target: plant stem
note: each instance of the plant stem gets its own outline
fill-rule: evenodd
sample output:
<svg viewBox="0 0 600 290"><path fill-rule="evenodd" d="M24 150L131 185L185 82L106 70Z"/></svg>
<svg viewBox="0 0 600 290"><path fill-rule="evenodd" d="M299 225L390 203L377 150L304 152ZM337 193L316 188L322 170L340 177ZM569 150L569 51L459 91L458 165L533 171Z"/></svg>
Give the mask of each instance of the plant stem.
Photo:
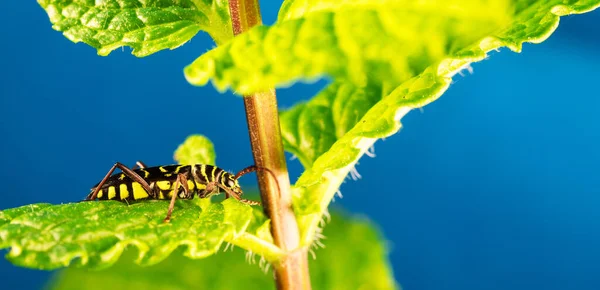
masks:
<svg viewBox="0 0 600 290"><path fill-rule="evenodd" d="M257 172L262 201L265 212L271 221L271 230L275 244L287 254L278 263L273 265L277 289L282 290L294 289L303 290L311 288L306 249L299 248L300 240L298 225L292 207L292 200L289 177L283 150L275 90L271 89L265 92L245 96L244 100L252 150L256 166L268 168L272 171L277 179L277 183L267 172ZM262 22L258 0L229 0L232 21L233 33L237 35L246 31Z"/></svg>

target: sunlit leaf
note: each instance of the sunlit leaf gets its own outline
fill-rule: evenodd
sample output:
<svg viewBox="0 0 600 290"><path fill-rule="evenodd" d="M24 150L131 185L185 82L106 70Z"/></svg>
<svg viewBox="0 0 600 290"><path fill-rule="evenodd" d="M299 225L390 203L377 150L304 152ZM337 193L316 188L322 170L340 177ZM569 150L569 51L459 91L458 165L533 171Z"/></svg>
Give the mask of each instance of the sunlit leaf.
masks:
<svg viewBox="0 0 600 290"><path fill-rule="evenodd" d="M226 239L232 239L245 232L252 218L252 208L233 200L227 200L222 203L197 203L189 201L178 201L170 223L162 223L169 201L144 202L128 205L117 201L85 202L50 206L46 205L39 205L37 210L28 211L29 206L0 212L0 218L11 217L9 222L0 227L0 248L11 248L6 258L18 266L42 269L52 269L72 265L84 265L94 268L101 268L109 266L115 262L128 244L139 249L137 262L143 265L155 264L163 260L179 246L185 246L184 255L195 258L202 258L215 253ZM26 213L14 217L14 211L23 211L25 209Z"/></svg>
<svg viewBox="0 0 600 290"><path fill-rule="evenodd" d="M245 261L244 252L236 248L201 260L193 260L183 257L179 251L173 254L163 262L149 267L139 267L132 262L136 254L133 250L127 251L119 261L110 269L102 271L89 271L85 269L70 268L58 274L51 283L50 289L77 289L85 284L87 290L104 289L118 290L143 289L149 290L160 289L211 289L215 290L224 289L275 289L272 275L261 270L267 265L256 257L250 258L251 263ZM313 289L333 290L344 289L366 289L381 290L398 288L387 260L387 249L381 237L370 223L363 219L347 219L340 215L334 215L332 223L325 229L323 242L326 248L315 250L317 260L310 259L311 280Z"/></svg>
<svg viewBox="0 0 600 290"><path fill-rule="evenodd" d="M437 1L401 1L390 0L370 2L358 1L342 2L331 9L315 11L294 19L282 19L271 27L258 27L238 37L234 40L203 55L184 70L189 83L203 85L210 80L220 89L231 88L240 94L248 94L301 79L312 79L326 74L358 86L364 86L370 83L396 85L420 73L430 65L456 53L461 49L511 23L514 8L506 1L456 0L441 4Z"/></svg>
<svg viewBox="0 0 600 290"><path fill-rule="evenodd" d="M97 49L99 55L107 55L116 48L124 46L129 46L133 48L133 54L139 57L143 57L164 49L173 49L188 41L201 30L208 32L218 45L232 37L231 26L227 0L210 0L206 1L192 0L168 0L154 1L126 0L101 0L97 1L81 0L38 0L39 4L45 9L55 30L62 31L67 38L74 42L83 42Z"/></svg>

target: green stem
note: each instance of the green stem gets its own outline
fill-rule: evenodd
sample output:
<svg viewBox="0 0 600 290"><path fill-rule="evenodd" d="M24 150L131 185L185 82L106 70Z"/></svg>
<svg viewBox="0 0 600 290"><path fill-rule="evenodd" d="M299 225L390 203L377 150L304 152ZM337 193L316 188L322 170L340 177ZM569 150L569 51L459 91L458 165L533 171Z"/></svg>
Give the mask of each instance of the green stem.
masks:
<svg viewBox="0 0 600 290"><path fill-rule="evenodd" d="M269 262L275 262L281 259L286 253L282 252L282 250L271 243L264 240L254 235L246 233L244 233L239 236L233 239L226 239L226 241L241 248L245 249L262 256Z"/></svg>
<svg viewBox="0 0 600 290"><path fill-rule="evenodd" d="M275 90L271 89L265 92L255 94L244 97L244 101L253 155L257 166L270 169L274 174L277 180L265 172L257 172L263 206L266 214L271 219L271 231L273 236L274 244L286 253L281 259L273 264L276 285L278 290L299 289L306 290L311 289L306 248L300 248L300 236L297 222L292 207L292 198L288 171L283 150ZM262 23L258 0L230 0L229 2L234 36L247 31L252 27Z"/></svg>

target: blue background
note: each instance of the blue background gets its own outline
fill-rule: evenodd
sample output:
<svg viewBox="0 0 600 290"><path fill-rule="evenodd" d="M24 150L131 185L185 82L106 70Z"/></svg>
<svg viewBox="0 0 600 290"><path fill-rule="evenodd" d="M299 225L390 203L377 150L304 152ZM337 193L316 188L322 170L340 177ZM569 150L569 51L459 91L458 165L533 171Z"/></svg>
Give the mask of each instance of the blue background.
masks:
<svg viewBox="0 0 600 290"><path fill-rule="evenodd" d="M407 289L600 289L599 262L600 258L600 127L598 82L600 62L600 10L585 15L564 17L556 34L541 45L526 45L521 55L505 50L474 66L474 73L455 77L455 82L442 98L421 110L412 111L403 121L405 126L400 133L376 144L376 158L363 158L358 168L364 179L346 182L342 188L344 198L334 203L352 212L365 214L379 224L390 242L391 258L397 280ZM220 95L211 87L196 88L187 84L182 74L182 67L213 46L207 35L200 34L181 48L140 59L130 56L129 49L117 50L107 57L98 57L93 49L83 44L74 44L52 29L44 12L34 1L8 1L0 12L0 67L2 71L0 90L0 180L1 188L0 209L41 202L59 203L80 200L116 160L132 165L138 158L152 165L170 163L173 150L190 133L204 133L216 144L218 165L226 169L236 170L252 163L247 134L242 100L229 94ZM51 273L17 268L0 258L1 283L8 288L36 289L42 286ZM313 95L325 82L312 85L299 85L278 92L281 107L289 107L300 99ZM266 23L274 22L278 4L262 2ZM297 161L290 161L293 179L299 175L301 168ZM250 177L243 182L256 182Z"/></svg>

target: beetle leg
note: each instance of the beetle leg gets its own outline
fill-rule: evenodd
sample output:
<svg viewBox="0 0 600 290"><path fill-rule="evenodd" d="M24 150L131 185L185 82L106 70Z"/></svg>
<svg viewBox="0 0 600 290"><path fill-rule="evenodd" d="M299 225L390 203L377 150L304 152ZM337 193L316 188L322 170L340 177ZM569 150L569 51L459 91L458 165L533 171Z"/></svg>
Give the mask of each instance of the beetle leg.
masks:
<svg viewBox="0 0 600 290"><path fill-rule="evenodd" d="M95 187L93 192L88 195L85 200L95 200L99 191L106 182L117 168L121 170L123 173L134 181L139 183L148 193L148 194L152 194L152 190L148 183L147 183L145 179L140 176L135 172L119 162L116 162L111 168L106 175L99 184Z"/></svg>
<svg viewBox="0 0 600 290"><path fill-rule="evenodd" d="M187 181L187 177L183 174L179 173L175 182L171 200L169 206L167 214L163 221L165 223L171 222L170 221L172 212L174 208L176 198L177 200L179 193L180 186L181 188L182 186L185 193L187 197L188 194L189 196L189 190Z"/></svg>

